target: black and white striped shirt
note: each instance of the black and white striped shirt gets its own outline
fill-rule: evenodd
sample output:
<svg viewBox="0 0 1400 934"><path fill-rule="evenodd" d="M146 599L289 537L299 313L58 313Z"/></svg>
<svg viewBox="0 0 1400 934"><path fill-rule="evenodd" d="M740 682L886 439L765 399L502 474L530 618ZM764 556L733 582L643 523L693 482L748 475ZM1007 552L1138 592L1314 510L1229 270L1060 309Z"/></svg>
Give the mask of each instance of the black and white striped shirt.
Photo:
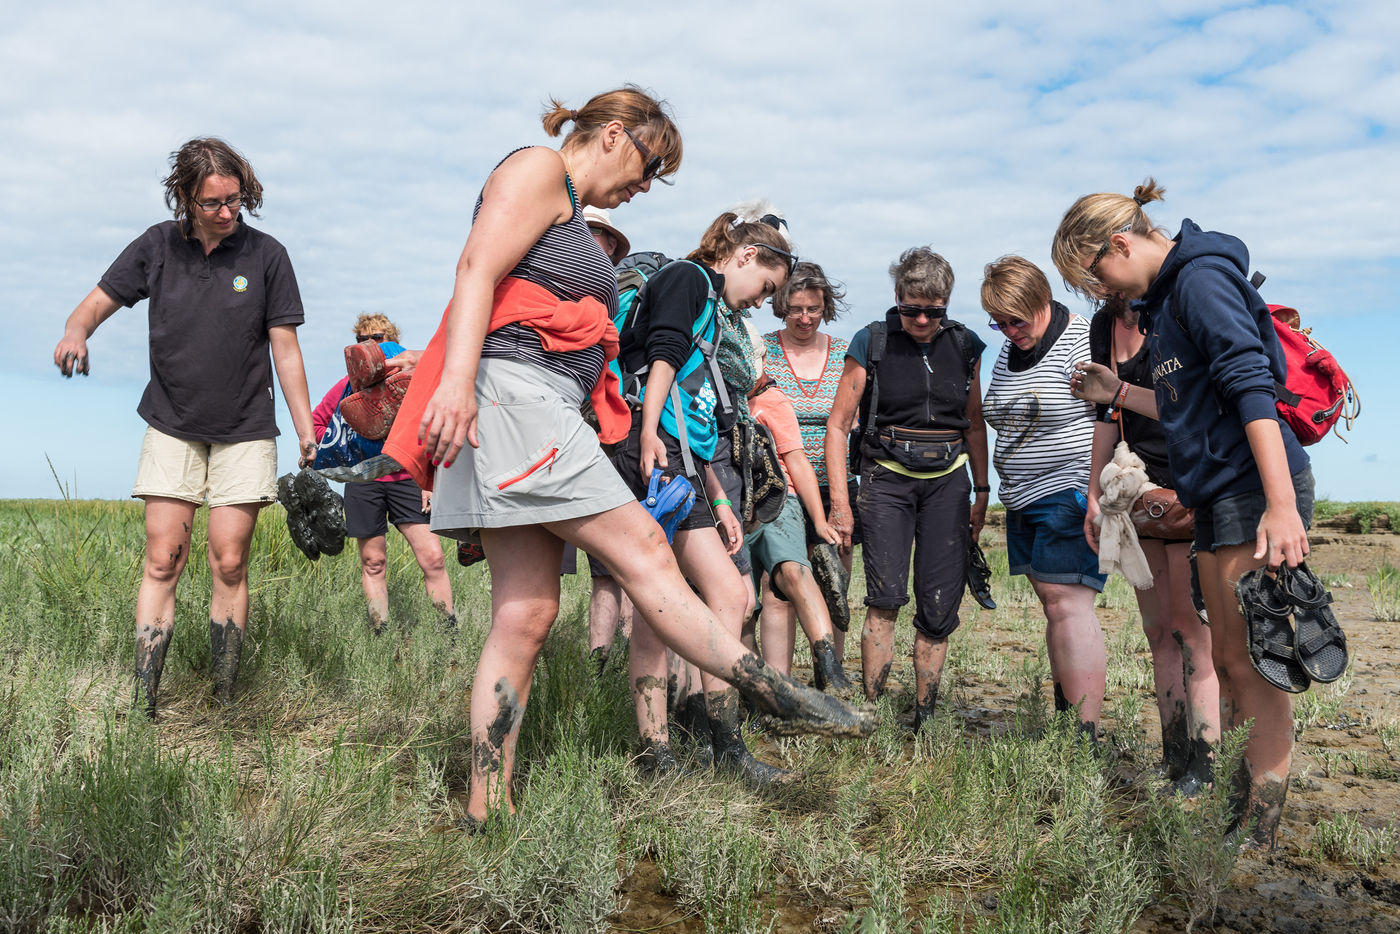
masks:
<svg viewBox="0 0 1400 934"><path fill-rule="evenodd" d="M997 431L993 462L999 477L999 500L1009 509L1021 509L1053 493L1071 489L1087 492L1095 414L1094 404L1073 398L1069 384L1075 362L1090 359L1088 319L1072 313L1064 331L1039 361L1027 370L1013 373L1008 366L1009 341L1002 345L983 404L984 419Z"/></svg>
<svg viewBox="0 0 1400 934"><path fill-rule="evenodd" d="M540 285L561 300L576 301L591 297L603 303L613 317L618 307L615 269L587 226L570 178L565 176L574 212L566 222L549 227L507 275ZM560 352L544 350L537 333L523 324L513 323L488 333L483 344L482 356L522 359L575 379L587 390L591 390L601 375L606 360L602 346ZM473 215L473 222L482 207L482 199L479 195Z"/></svg>

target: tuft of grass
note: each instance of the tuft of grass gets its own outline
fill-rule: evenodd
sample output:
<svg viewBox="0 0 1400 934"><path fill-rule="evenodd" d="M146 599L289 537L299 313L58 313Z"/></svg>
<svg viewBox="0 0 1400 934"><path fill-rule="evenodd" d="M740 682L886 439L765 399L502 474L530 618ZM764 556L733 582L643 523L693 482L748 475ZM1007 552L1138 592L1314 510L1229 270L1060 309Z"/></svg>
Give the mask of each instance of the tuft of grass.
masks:
<svg viewBox="0 0 1400 934"><path fill-rule="evenodd" d="M1387 562L1366 578L1373 610L1373 618L1379 621L1390 622L1400 621L1400 569Z"/></svg>
<svg viewBox="0 0 1400 934"><path fill-rule="evenodd" d="M1383 865L1393 861L1400 851L1400 826L1393 822L1381 828L1364 828L1355 814L1341 811L1335 817L1319 820L1303 853L1315 859L1340 863L1369 872L1375 872Z"/></svg>
<svg viewBox="0 0 1400 934"><path fill-rule="evenodd" d="M1355 667L1350 667L1337 681L1327 685L1315 685L1309 690L1299 696L1294 706L1294 721L1295 737L1300 737L1305 729L1315 726L1334 729L1354 725L1355 721L1344 714L1348 695L1355 676Z"/></svg>

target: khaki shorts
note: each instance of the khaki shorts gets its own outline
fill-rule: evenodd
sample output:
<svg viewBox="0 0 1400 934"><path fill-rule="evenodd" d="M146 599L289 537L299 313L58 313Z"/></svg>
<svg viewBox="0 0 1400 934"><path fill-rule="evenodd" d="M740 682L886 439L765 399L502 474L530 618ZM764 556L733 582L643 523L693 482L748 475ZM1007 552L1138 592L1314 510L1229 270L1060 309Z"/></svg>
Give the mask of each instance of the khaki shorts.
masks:
<svg viewBox="0 0 1400 934"><path fill-rule="evenodd" d="M274 438L228 444L193 442L175 438L148 426L142 445L137 475L132 494L134 498L167 497L202 505L207 498L210 507L256 503L270 503L276 500L276 443Z"/></svg>

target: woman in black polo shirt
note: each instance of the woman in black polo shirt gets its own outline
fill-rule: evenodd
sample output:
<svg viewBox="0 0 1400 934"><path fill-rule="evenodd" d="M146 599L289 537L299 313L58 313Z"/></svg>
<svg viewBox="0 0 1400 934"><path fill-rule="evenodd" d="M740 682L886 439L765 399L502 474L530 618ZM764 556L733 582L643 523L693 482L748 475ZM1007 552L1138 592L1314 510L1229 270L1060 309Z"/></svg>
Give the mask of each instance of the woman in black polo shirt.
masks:
<svg viewBox="0 0 1400 934"><path fill-rule="evenodd" d="M150 228L127 247L69 317L53 357L64 376L89 372L88 337L117 310L149 297L150 379L137 411L148 424L132 497L144 499L147 540L142 580L136 601L138 702L154 718L157 689L173 630L176 586L187 561L195 510L207 500L210 506L208 552L213 581L209 623L215 699L230 704L249 607L247 561L258 510L276 500L276 429L272 377L274 364L293 422L303 460L314 456L315 439L302 357L295 332L304 315L295 276L285 250L276 240L243 224L242 210L256 216L263 190L248 162L221 139L193 139L171 156L172 171L164 181L166 202L176 216Z"/></svg>

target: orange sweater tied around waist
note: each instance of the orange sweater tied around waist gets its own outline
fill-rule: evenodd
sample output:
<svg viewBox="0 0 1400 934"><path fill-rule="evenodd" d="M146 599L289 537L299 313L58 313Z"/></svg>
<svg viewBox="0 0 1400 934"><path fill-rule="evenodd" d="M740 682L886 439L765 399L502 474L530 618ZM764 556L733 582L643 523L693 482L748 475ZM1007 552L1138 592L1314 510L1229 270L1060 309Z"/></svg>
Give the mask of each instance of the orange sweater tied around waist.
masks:
<svg viewBox="0 0 1400 934"><path fill-rule="evenodd" d="M507 277L495 288L488 333L510 323L524 324L537 332L546 351L571 351L602 344L608 362L618 355L618 334L605 305L591 296L577 302L560 299L541 286L519 278ZM450 304L437 330L420 359L407 392L382 451L398 462L425 491L433 489L433 468L426 448L419 442L419 428L426 406L439 384L445 361L445 336ZM599 436L604 443L614 443L625 438L630 428L631 412L621 397L617 377L607 366L589 395L600 425Z"/></svg>

